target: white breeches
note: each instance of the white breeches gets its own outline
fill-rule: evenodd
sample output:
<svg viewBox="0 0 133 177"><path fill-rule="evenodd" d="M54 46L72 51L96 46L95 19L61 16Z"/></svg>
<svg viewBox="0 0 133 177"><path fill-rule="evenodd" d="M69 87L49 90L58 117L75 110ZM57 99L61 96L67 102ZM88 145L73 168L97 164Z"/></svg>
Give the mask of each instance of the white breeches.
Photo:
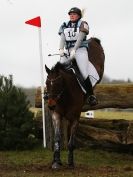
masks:
<svg viewBox="0 0 133 177"><path fill-rule="evenodd" d="M79 47L76 51L76 61L80 71L84 79L84 80L89 76L91 82L93 87L94 87L98 80L99 80L99 76L94 66L88 59L88 53L86 48L84 47L80 48ZM61 57L60 62L63 63L69 63L71 59L70 59L68 55L68 57L63 56L65 57ZM67 51L65 52L69 55L69 52ZM70 51L73 49L71 48L68 50Z"/></svg>

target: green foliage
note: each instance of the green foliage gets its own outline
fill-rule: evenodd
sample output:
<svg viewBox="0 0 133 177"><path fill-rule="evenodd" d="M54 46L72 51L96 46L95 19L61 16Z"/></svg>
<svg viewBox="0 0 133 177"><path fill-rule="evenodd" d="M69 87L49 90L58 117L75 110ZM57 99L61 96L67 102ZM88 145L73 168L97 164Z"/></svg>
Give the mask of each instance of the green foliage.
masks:
<svg viewBox="0 0 133 177"><path fill-rule="evenodd" d="M8 149L23 149L32 148L35 144L37 140L35 134L35 129L33 119L33 113L29 111L29 102L26 98L26 96L22 91L21 89L13 85L13 80L11 75L10 74L9 78L2 76L0 76L0 148L1 150Z"/></svg>
<svg viewBox="0 0 133 177"><path fill-rule="evenodd" d="M30 104L33 108L35 105L35 99L36 87L24 88L26 87L21 87L22 91L24 92L27 97L27 98L30 102Z"/></svg>

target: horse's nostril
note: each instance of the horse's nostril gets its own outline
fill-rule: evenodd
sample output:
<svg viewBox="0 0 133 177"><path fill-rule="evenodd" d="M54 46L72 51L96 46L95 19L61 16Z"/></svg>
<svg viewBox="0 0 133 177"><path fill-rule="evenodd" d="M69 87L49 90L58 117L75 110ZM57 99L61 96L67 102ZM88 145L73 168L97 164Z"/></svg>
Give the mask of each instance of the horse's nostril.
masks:
<svg viewBox="0 0 133 177"><path fill-rule="evenodd" d="M54 110L55 108L55 106L49 106L47 107L51 110Z"/></svg>

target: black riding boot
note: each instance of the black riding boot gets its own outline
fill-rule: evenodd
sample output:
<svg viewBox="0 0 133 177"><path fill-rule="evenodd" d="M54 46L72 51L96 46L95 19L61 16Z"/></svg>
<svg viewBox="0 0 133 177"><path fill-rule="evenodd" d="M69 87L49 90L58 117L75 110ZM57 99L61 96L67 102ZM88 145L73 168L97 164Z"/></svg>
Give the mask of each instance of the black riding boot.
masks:
<svg viewBox="0 0 133 177"><path fill-rule="evenodd" d="M84 83L85 83L86 89L87 94L86 95L87 99L86 97L86 102L92 106L96 106L94 105L98 104L98 102L95 95L94 96L92 85L89 77L87 77L87 78Z"/></svg>

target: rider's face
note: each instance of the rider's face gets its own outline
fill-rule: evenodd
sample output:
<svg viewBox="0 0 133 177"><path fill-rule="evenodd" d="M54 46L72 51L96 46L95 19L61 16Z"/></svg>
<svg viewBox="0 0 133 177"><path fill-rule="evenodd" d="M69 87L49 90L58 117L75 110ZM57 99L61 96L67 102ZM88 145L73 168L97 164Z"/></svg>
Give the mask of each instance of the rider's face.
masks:
<svg viewBox="0 0 133 177"><path fill-rule="evenodd" d="M77 21L80 17L77 13L71 12L73 13L70 13L69 17L70 15L70 21L73 22Z"/></svg>

